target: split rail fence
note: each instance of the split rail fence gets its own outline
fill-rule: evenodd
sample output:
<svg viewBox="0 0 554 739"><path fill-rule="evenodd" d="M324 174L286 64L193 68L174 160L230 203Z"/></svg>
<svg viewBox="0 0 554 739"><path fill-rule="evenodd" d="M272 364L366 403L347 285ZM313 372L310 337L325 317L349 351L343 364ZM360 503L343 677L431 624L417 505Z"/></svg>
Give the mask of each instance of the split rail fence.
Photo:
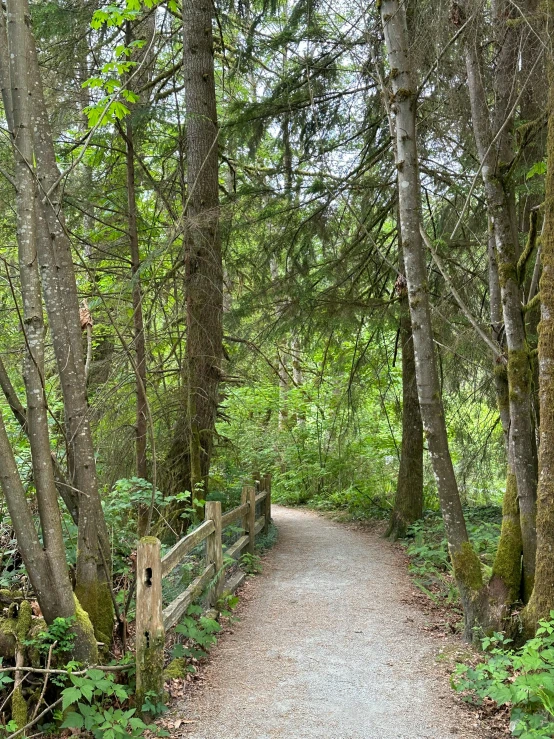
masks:
<svg viewBox="0 0 554 739"><path fill-rule="evenodd" d="M139 708L145 698L161 701L163 694L163 677L165 633L179 622L189 607L207 590L206 600L209 607L215 607L224 590L227 567L231 564L229 558L237 560L245 549L253 555L255 548L255 536L261 532L267 533L271 518L271 475L266 475L253 486L245 486L242 491L241 505L222 514L221 501L207 501L205 505L205 517L203 522L178 542L162 557L160 540L151 536L141 538L137 550L136 637L136 666L137 696ZM204 569L183 592L164 608L162 601L162 580L172 572L201 542L205 542ZM224 550L222 532L231 525L240 527L241 535L231 546ZM261 515L256 517L257 506L261 507Z"/></svg>

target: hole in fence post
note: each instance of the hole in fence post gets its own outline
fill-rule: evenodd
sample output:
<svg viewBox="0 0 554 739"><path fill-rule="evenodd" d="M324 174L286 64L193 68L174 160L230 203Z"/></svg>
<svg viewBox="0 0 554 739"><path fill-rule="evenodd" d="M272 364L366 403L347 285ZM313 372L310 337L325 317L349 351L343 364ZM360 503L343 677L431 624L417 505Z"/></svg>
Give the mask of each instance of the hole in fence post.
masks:
<svg viewBox="0 0 554 739"><path fill-rule="evenodd" d="M151 587L152 585L152 568L149 567L145 569L145 583L146 587Z"/></svg>
<svg viewBox="0 0 554 739"><path fill-rule="evenodd" d="M150 635L148 631L145 632L146 649L149 649L150 647Z"/></svg>

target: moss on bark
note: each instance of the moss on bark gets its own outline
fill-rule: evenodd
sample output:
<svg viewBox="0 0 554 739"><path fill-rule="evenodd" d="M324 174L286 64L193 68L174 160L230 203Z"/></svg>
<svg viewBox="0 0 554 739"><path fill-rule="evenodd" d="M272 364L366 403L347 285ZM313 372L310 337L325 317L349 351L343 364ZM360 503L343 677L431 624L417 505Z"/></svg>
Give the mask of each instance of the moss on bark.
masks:
<svg viewBox="0 0 554 739"><path fill-rule="evenodd" d="M98 651L97 642L92 622L87 611L86 612L75 594L75 617L76 619L74 628L76 635L73 657L77 660L85 663L94 664L98 662Z"/></svg>
<svg viewBox="0 0 554 739"><path fill-rule="evenodd" d="M523 394L527 393L529 389L531 380L531 367L529 351L527 347L521 350L511 350L508 354L508 368L507 366L510 399L518 399Z"/></svg>
<svg viewBox="0 0 554 739"><path fill-rule="evenodd" d="M552 545L552 533L554 529L554 377L552 371L554 363L554 63L550 58L549 71L549 82L547 160L545 211L541 259L543 268L540 283L541 301L542 305L538 347L539 365L540 426L539 477L537 500L537 541L535 587L527 605L522 613L523 635L528 638L533 635L539 620L549 616L550 610L554 608L554 549ZM549 0L548 9L554 12L554 2Z"/></svg>
<svg viewBox="0 0 554 739"><path fill-rule="evenodd" d="M15 687L12 697L12 719L16 722L18 729L23 728L28 722L28 707L22 691L21 687Z"/></svg>
<svg viewBox="0 0 554 739"><path fill-rule="evenodd" d="M164 652L165 640L163 630L161 633L153 634L149 634L147 642L137 647L136 660L137 672L142 677L137 683L136 699L138 711L145 715L142 707L148 694L159 696L163 696L164 672Z"/></svg>
<svg viewBox="0 0 554 739"><path fill-rule="evenodd" d="M105 644L108 648L112 641L112 636L114 621L114 613L112 600L108 584L105 582L98 581L92 586L87 588L76 586L75 593L78 602L86 613L93 627L96 640Z"/></svg>
<svg viewBox="0 0 554 739"><path fill-rule="evenodd" d="M507 474L506 488L503 505L503 516L501 532L497 551L492 571L493 577L497 576L502 580L507 589L509 601L513 602L519 599L521 583L521 562L522 540L519 518L519 509L517 497L517 481L512 471Z"/></svg>
<svg viewBox="0 0 554 739"><path fill-rule="evenodd" d="M483 581L481 563L478 556L472 546L470 542L464 542L459 550L455 552L451 552L451 557L456 581L469 591L476 593L482 589L483 585Z"/></svg>
<svg viewBox="0 0 554 739"><path fill-rule="evenodd" d="M517 269L516 265L511 262L499 262L498 267L499 279L500 285L503 289L505 287L509 280L511 280L517 283L518 282Z"/></svg>

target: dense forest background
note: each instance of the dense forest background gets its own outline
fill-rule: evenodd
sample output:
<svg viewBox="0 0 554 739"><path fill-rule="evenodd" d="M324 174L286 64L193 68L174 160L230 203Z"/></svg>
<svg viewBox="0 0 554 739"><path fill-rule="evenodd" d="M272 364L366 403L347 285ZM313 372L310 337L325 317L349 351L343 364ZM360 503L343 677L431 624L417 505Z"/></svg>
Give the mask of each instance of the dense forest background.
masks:
<svg viewBox="0 0 554 739"><path fill-rule="evenodd" d="M32 596L47 624L72 618L75 660L94 663L99 659L96 642L111 645L113 625L133 609L133 555L138 537L153 532L167 548L202 519L205 500L220 500L224 510L238 505L244 483L271 472L274 501L389 520L389 536L414 538L417 555L432 561L420 584L460 603L466 639L506 630L521 643L554 608L552 537L552 412L551 253L554 238L547 144L552 7L537 0L489 0L355 3L253 1L155 0L7 0L0 13L0 387L1 581L8 604ZM18 646L5 648L5 659L17 659Z"/></svg>

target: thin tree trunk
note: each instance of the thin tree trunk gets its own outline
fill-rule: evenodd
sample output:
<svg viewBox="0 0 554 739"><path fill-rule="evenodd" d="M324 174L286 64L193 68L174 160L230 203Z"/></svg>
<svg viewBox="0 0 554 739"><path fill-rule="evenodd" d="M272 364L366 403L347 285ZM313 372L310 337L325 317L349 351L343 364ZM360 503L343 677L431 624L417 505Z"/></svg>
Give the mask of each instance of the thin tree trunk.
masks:
<svg viewBox="0 0 554 739"><path fill-rule="evenodd" d="M503 2L497 10L497 36L502 38L496 83L497 101L495 120L496 131L504 130L494 145L477 49L475 40L465 36L465 57L474 133L480 161L489 216L493 228L502 302L508 358L509 409L510 413L510 454L517 482L523 550L523 597L528 600L533 588L536 546L536 496L537 474L531 410L531 366L525 331L525 324L521 308L522 294L517 272L518 251L517 232L513 217L513 188L504 180L502 170L511 159L509 139L510 122L506 123L511 103L512 76L511 72L515 73L515 55L517 47L513 37L514 32L506 22L511 14Z"/></svg>
<svg viewBox="0 0 554 739"><path fill-rule="evenodd" d="M510 418L508 377L505 363L495 358L493 370L497 403L504 436L507 458L506 488L503 500L503 511L501 532L493 566L492 575L488 585L489 601L489 623L500 629L508 607L521 597L522 571L521 565L522 543L516 480L510 440ZM491 226L489 232L488 257L490 315L492 331L492 339L498 343L500 350L503 344L503 329L501 295L496 258L494 233Z"/></svg>
<svg viewBox="0 0 554 739"><path fill-rule="evenodd" d="M406 285L402 270L397 282L397 292L400 297L400 337L402 368L402 436L400 461L394 505L386 535L393 540L405 537L408 527L423 516L423 428L418 397L414 348ZM399 249L403 247L400 242Z"/></svg>
<svg viewBox="0 0 554 739"><path fill-rule="evenodd" d="M20 62L25 66L28 89L32 160L36 165L36 176L39 184L37 196L34 200L35 243L43 293L64 401L66 435L70 472L70 482L79 492L79 513L77 574L77 592L83 607L91 617L100 639L110 641L113 622L113 609L104 566L110 559L109 539L99 496L94 452L86 399L84 360L76 282L69 239L66 234L57 183L59 176L48 117L45 105L35 43L30 27L27 22L25 46L27 52ZM22 0L23 12L28 17L28 0ZM15 100L4 99L5 104L15 106ZM105 553L102 558L100 545Z"/></svg>
<svg viewBox="0 0 554 739"><path fill-rule="evenodd" d="M132 121L127 117L125 138L126 148L126 162L128 209L128 223L132 276L133 321L134 327L136 414L136 472L138 477L144 479L148 478L147 459L147 435L146 354L145 334L142 307L142 288L140 274L140 258L139 237L137 223L137 214L134 151L134 135ZM146 533L148 522L148 505L142 504L139 508L139 516L138 525L139 537Z"/></svg>
<svg viewBox="0 0 554 739"><path fill-rule="evenodd" d="M396 0L382 0L381 14L391 73L393 112L396 118L396 149L399 191L399 209L414 346L418 394L423 426L436 479L449 549L464 611L466 637L471 638L474 625L481 622L483 615L483 585L480 561L469 541L456 480L448 446L447 430L436 363L427 280L427 272L421 233L420 191L416 134L416 87L413 80L408 52L408 39L404 4Z"/></svg>
<svg viewBox="0 0 554 739"><path fill-rule="evenodd" d="M9 56L9 72L4 69L3 76L11 79L10 94L3 99L11 108L17 192L17 216L20 277L23 302L23 325L26 351L24 375L27 399L26 421L31 449L33 472L42 536L42 548L39 542L3 423L0 421L0 461L2 486L27 569L47 622L59 616L76 616L76 605L69 578L51 455L44 381L44 328L37 249L35 154L33 143L33 121L31 111L31 78L28 62L30 47L28 30L29 14L27 4L18 0L10 0L7 4L7 37ZM79 637L76 651L83 659L92 660L97 657L96 641L87 632L87 616L77 620L76 629Z"/></svg>
<svg viewBox="0 0 554 739"><path fill-rule="evenodd" d="M14 416L20 425L25 434L28 436L28 429L26 411L21 402L9 377L1 357L0 358L0 387L11 409ZM65 504L75 524L78 525L78 499L72 487L67 481L57 463L55 455L51 454L52 461L55 479L58 492Z"/></svg>
<svg viewBox="0 0 554 739"><path fill-rule="evenodd" d="M27 429L27 425L26 412L11 382L2 359L0 358L0 387L16 419L25 432Z"/></svg>

